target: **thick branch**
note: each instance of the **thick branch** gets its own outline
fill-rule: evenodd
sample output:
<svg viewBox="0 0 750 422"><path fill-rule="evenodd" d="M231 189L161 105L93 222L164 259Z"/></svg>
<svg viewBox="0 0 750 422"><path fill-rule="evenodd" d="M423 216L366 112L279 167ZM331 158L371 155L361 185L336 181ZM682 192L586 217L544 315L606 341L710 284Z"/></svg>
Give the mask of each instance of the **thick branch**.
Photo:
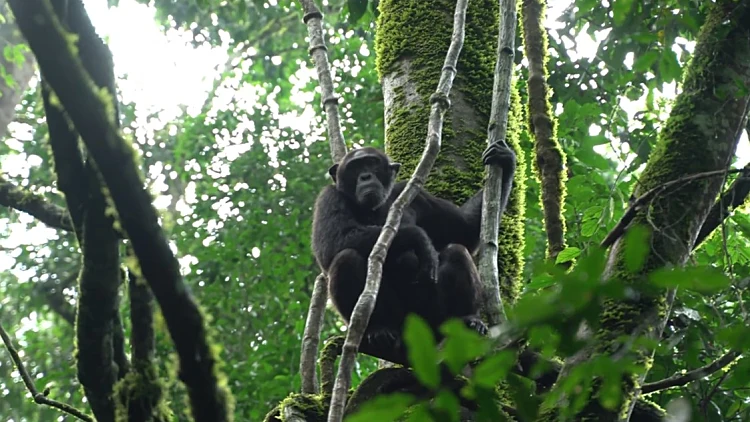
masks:
<svg viewBox="0 0 750 422"><path fill-rule="evenodd" d="M0 177L0 205L6 206L28 214L45 224L53 228L69 231L73 230L73 225L67 210L59 206L48 202L43 196L26 191L16 186L12 183Z"/></svg>
<svg viewBox="0 0 750 422"><path fill-rule="evenodd" d="M350 386L351 374L357 352L374 307L382 275L383 264L389 247L398 229L405 208L409 205L425 182L440 150L444 114L450 106L449 95L456 72L456 65L464 40L466 13L468 0L458 0L455 8L453 32L436 91L430 98L431 107L425 149L411 178L402 192L396 199L391 207L378 239L369 256L366 283L352 313L335 383L332 400L328 417L328 422L339 422L343 419L347 392Z"/></svg>
<svg viewBox="0 0 750 422"><path fill-rule="evenodd" d="M487 166L488 173L483 192L483 203L481 220L480 247L478 262L478 269L482 283L482 309L491 327L507 320L500 295L498 261L498 236L500 224L500 205L502 194L503 171L501 166ZM488 130L488 145L505 141L507 132L508 116L510 109L510 94L515 46L516 16L516 2L512 0L499 0L499 29L497 51L497 59L495 68L491 112Z"/></svg>
<svg viewBox="0 0 750 422"><path fill-rule="evenodd" d="M662 380L650 383L644 384L641 389L642 394L646 394L673 387L683 386L689 383L706 377L726 367L742 354L737 351L730 351L716 360L702 367L683 374L679 373Z"/></svg>
<svg viewBox="0 0 750 422"><path fill-rule="evenodd" d="M552 261L565 247L565 223L562 213L562 206L564 202L564 186L566 174L563 170L565 160L563 150L556 137L556 121L553 115L549 101L549 89L547 83L547 71L546 67L548 42L546 31L543 25L545 14L545 3L540 0L522 0L522 25L526 57L529 63L528 70L528 103L530 130L535 139L536 164L541 187L541 199L543 208L545 228L548 240L547 254Z"/></svg>
<svg viewBox="0 0 750 422"><path fill-rule="evenodd" d="M46 393L39 393L35 387L34 380L27 371L18 353L14 347L9 336L0 324L0 336L14 363L17 368L26 387L36 403L52 407L74 416L80 420L87 422L94 422L94 419L75 408L67 404L50 399L46 397Z"/></svg>
<svg viewBox="0 0 750 422"><path fill-rule="evenodd" d="M194 419L198 422L221 422L229 420L226 388L219 385L217 363L209 344L202 314L182 280L178 263L159 225L158 217L134 160L134 152L119 134L113 121L111 107L103 101L92 82L86 77L79 60L71 51L57 19L46 0L9 0L21 29L37 59L39 66L81 135L90 153L97 163L115 206L121 224L130 240L142 272L158 301L180 358L179 376L188 389Z"/></svg>

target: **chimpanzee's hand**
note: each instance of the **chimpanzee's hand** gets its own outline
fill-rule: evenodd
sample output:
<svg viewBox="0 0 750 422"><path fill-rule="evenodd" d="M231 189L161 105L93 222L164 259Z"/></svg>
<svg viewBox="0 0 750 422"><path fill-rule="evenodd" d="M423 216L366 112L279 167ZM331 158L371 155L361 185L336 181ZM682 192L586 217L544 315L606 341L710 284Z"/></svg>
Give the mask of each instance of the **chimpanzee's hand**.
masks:
<svg viewBox="0 0 750 422"><path fill-rule="evenodd" d="M500 142L495 142L488 146L482 155L482 160L484 165L497 165L501 166L504 172L513 173L516 167L516 155L512 148L504 141L498 141Z"/></svg>

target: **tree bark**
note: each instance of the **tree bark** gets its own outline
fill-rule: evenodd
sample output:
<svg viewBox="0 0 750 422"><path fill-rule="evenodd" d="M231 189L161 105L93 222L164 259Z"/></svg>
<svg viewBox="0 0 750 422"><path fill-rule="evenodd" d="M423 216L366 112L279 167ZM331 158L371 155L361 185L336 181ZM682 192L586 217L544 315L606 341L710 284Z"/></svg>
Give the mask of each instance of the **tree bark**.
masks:
<svg viewBox="0 0 750 422"><path fill-rule="evenodd" d="M16 58L20 60L9 60L4 53L0 55L0 65L11 79L0 78L0 138L4 137L7 132L7 126L14 120L16 113L15 109L35 72L35 62L32 53L27 49ZM25 44L25 40L18 29L7 4L7 0L0 0L0 11L5 19L4 23L0 23L0 51L9 48L13 51L20 45ZM13 83L8 84L9 80Z"/></svg>
<svg viewBox="0 0 750 422"><path fill-rule="evenodd" d="M429 99L438 81L445 52L450 41L455 0L382 0L379 7L378 36L376 40L377 66L383 87L387 154L403 165L400 174L404 177L412 173L420 157L427 131L430 105ZM484 173L481 154L486 147L492 93L498 29L498 2L494 0L472 0L468 6L464 46L457 67L458 72L450 95L451 107L445 117L441 151L425 186L434 194L461 204L483 186ZM502 303L514 303L520 291L520 281L524 263L522 252L524 248L523 225L524 218L525 160L519 145L521 107L516 90L512 88L510 116L508 126L508 143L516 152L518 159L514 188L500 226L498 262Z"/></svg>

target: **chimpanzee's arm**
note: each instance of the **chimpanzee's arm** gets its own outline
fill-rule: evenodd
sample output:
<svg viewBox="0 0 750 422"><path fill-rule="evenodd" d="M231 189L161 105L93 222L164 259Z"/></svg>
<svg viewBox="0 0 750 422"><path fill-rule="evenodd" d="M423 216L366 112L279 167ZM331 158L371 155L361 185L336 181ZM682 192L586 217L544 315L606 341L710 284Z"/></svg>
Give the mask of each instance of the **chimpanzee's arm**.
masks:
<svg viewBox="0 0 750 422"><path fill-rule="evenodd" d="M411 210L416 214L417 224L425 230L432 240L436 249L440 250L451 243L463 244L472 252L478 246L480 231L483 196L483 189L479 189L477 193L459 207L449 201L436 197L423 190L418 194L411 206ZM515 152L505 142L493 144L486 149L482 157L486 165L502 165L503 172L502 189L500 201L500 215L502 216L507 206L512 187L516 164ZM404 189L401 184L395 188Z"/></svg>
<svg viewBox="0 0 750 422"><path fill-rule="evenodd" d="M362 225L357 219L346 199L333 186L329 186L321 194L316 203L316 213L313 229L313 251L321 266L327 270L336 255L344 249L354 249L363 257L368 257L380 234L382 227L377 225ZM419 260L422 271L428 273L434 278L437 272L438 255L427 233L420 227L413 225L400 225L388 252L387 259L398 256L408 251L414 251Z"/></svg>

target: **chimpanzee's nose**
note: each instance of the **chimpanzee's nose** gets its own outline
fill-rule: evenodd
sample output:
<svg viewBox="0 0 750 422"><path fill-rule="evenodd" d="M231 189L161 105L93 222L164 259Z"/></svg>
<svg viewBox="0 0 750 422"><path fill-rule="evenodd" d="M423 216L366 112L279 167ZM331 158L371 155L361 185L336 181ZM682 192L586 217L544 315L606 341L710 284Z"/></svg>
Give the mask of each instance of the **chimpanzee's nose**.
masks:
<svg viewBox="0 0 750 422"><path fill-rule="evenodd" d="M371 173L363 173L359 175L359 180L363 182L368 181L373 178Z"/></svg>

